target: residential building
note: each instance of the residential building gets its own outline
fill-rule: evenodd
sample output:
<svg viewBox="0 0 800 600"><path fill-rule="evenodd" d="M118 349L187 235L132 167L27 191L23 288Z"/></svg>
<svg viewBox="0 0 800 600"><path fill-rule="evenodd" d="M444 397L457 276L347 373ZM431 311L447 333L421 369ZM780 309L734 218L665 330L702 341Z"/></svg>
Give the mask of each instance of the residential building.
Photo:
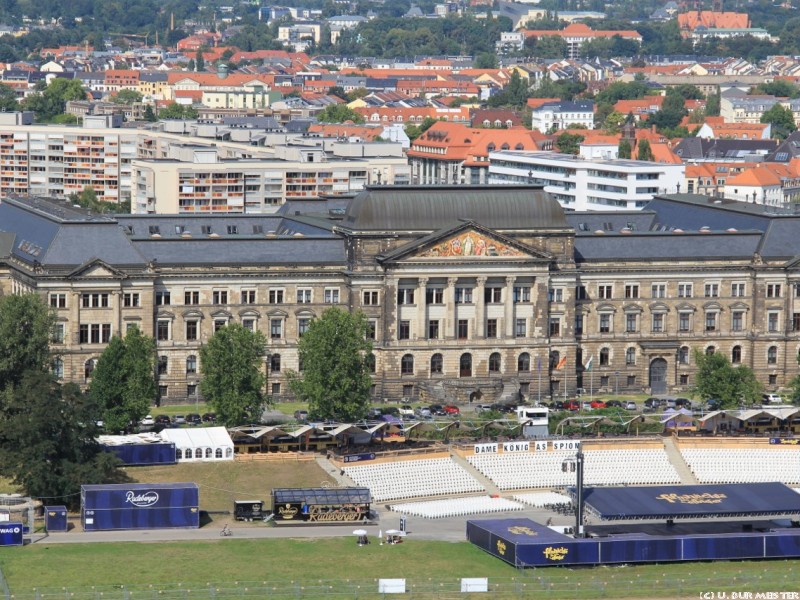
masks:
<svg viewBox="0 0 800 600"><path fill-rule="evenodd" d="M566 41L568 48L568 58L578 58L581 54L581 48L587 42L597 39L606 39L618 37L640 43L642 42L642 36L637 31L629 30L618 30L614 31L594 30L589 26L583 23L571 23L561 30L531 30L523 29L521 30L526 37L560 37Z"/></svg>
<svg viewBox="0 0 800 600"><path fill-rule="evenodd" d="M575 125L583 126L588 130L594 129L594 101L556 101L543 104L533 109L531 113L532 123L532 128L542 133L548 133L554 130L565 129Z"/></svg>

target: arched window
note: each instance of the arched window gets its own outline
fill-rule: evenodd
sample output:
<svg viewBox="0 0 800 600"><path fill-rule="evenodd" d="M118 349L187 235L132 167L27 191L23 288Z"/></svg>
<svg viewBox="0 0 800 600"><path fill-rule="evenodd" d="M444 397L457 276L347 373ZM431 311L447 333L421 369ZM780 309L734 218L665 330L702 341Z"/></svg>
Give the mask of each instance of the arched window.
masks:
<svg viewBox="0 0 800 600"><path fill-rule="evenodd" d="M200 459L204 458L203 457L203 450L200 448L196 448L195 451L195 458Z"/></svg>
<svg viewBox="0 0 800 600"><path fill-rule="evenodd" d="M636 349L631 347L626 350L626 365L636 365Z"/></svg>
<svg viewBox="0 0 800 600"><path fill-rule="evenodd" d="M599 362L600 366L608 366L610 363L610 350L607 348L602 348L599 353Z"/></svg>
<svg viewBox="0 0 800 600"><path fill-rule="evenodd" d="M225 455L226 453L226 458L231 458L229 457L233 456L233 448L228 447L226 450Z"/></svg>
<svg viewBox="0 0 800 600"><path fill-rule="evenodd" d="M689 363L690 350L688 346L683 346L679 348L678 355L678 363L688 365Z"/></svg>
<svg viewBox="0 0 800 600"><path fill-rule="evenodd" d="M63 379L64 375L64 364L62 359L58 357L55 357L52 362L52 372L53 376L57 379Z"/></svg>
<svg viewBox="0 0 800 600"><path fill-rule="evenodd" d="M181 460L183 457L183 453L182 449L178 448L176 450L176 460Z"/></svg>
<svg viewBox="0 0 800 600"><path fill-rule="evenodd" d="M490 355L489 360L489 373L499 373L501 368L501 358L500 354L495 352Z"/></svg>
<svg viewBox="0 0 800 600"><path fill-rule="evenodd" d="M273 354L270 358L270 371L276 373L281 371L281 358L280 354Z"/></svg>
<svg viewBox="0 0 800 600"><path fill-rule="evenodd" d="M740 364L742 357L742 351L741 346L737 345L732 348L731 357L731 362L734 364Z"/></svg>
<svg viewBox="0 0 800 600"><path fill-rule="evenodd" d="M441 353L436 353L431 356L430 363L430 374L441 374L443 371L443 357Z"/></svg>
<svg viewBox="0 0 800 600"><path fill-rule="evenodd" d="M205 449L205 458L212 458L212 450L210 447Z"/></svg>
<svg viewBox="0 0 800 600"><path fill-rule="evenodd" d="M168 357L164 355L158 357L157 369L158 375L166 375L168 372Z"/></svg>
<svg viewBox="0 0 800 600"><path fill-rule="evenodd" d="M777 364L777 360L778 350L777 346L769 346L767 353L767 363L771 365Z"/></svg>
<svg viewBox="0 0 800 600"><path fill-rule="evenodd" d="M715 347L713 346L707 346L705 350L705 354L708 356L713 355L715 352Z"/></svg>
<svg viewBox="0 0 800 600"><path fill-rule="evenodd" d="M370 353L365 358L365 364L369 372L373 374L376 372L376 359L374 354Z"/></svg>
<svg viewBox="0 0 800 600"><path fill-rule="evenodd" d="M472 377L472 355L468 353L465 353L461 355L459 363L459 369L460 377Z"/></svg>
<svg viewBox="0 0 800 600"><path fill-rule="evenodd" d="M197 374L197 357L194 355L189 355L186 360L186 374Z"/></svg>
<svg viewBox="0 0 800 600"><path fill-rule="evenodd" d="M223 453L222 448L216 448L215 453L215 458L218 459L222 459L223 457Z"/></svg>
<svg viewBox="0 0 800 600"><path fill-rule="evenodd" d="M530 357L529 353L525 352L520 354L518 358L518 372L526 372L530 371Z"/></svg>
<svg viewBox="0 0 800 600"><path fill-rule="evenodd" d="M406 375L410 375L414 373L414 358L411 354L407 354L402 357L401 362L401 374Z"/></svg>
<svg viewBox="0 0 800 600"><path fill-rule="evenodd" d="M550 364L549 368L551 369L555 369L560 361L560 353L557 351L551 351L550 354Z"/></svg>
<svg viewBox="0 0 800 600"><path fill-rule="evenodd" d="M93 358L88 360L84 363L84 376L86 383L91 379L93 371L95 368L97 363L97 359Z"/></svg>

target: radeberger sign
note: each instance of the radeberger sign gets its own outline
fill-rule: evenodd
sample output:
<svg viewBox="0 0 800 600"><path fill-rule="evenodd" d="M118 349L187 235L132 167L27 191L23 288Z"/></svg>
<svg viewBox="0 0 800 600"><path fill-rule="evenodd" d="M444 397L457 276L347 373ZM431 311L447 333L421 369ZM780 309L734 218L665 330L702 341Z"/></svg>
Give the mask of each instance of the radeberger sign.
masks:
<svg viewBox="0 0 800 600"><path fill-rule="evenodd" d="M308 522L340 522L359 521L363 519L364 515L362 511L362 507L354 505L344 505L335 507L327 505L313 505L308 507Z"/></svg>

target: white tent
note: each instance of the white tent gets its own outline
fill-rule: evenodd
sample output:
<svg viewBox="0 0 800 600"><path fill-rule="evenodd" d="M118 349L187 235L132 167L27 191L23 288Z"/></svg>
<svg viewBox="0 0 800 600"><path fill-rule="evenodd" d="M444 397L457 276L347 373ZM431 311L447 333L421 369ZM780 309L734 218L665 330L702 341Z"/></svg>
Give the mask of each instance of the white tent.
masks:
<svg viewBox="0 0 800 600"><path fill-rule="evenodd" d="M200 427L194 428L163 429L160 434L165 441L174 442L176 449L176 457L178 462L191 462L210 461L233 460L234 456L234 447L233 442L225 427Z"/></svg>

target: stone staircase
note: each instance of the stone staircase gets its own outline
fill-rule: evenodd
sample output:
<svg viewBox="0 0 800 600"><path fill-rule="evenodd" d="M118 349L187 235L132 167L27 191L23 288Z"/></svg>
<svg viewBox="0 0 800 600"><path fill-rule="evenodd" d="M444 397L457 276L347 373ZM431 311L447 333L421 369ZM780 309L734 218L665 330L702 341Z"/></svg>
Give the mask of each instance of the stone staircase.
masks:
<svg viewBox="0 0 800 600"><path fill-rule="evenodd" d="M699 482L682 455L672 436L663 438L664 446L669 461L673 465L681 479L681 483L685 485L694 485L699 484Z"/></svg>
<svg viewBox="0 0 800 600"><path fill-rule="evenodd" d="M474 467L464 458L452 452L451 451L450 455L454 462L463 468L486 489L486 493L493 495L500 495L502 492L493 482Z"/></svg>

